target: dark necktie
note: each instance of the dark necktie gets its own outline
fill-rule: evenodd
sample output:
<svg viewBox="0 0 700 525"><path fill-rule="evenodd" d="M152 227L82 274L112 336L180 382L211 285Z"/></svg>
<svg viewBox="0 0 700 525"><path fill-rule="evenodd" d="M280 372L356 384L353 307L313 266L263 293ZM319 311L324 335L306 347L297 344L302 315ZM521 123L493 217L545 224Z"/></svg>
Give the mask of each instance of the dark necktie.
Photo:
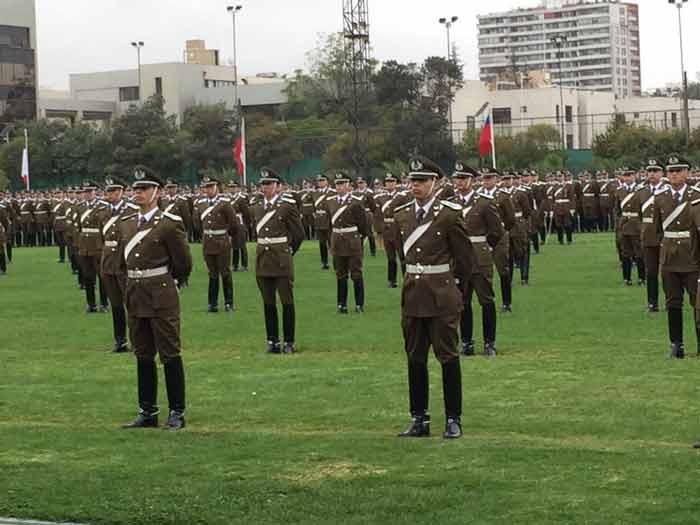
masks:
<svg viewBox="0 0 700 525"><path fill-rule="evenodd" d="M144 216L143 215L139 215L138 222L138 229L141 229L144 225L146 222L146 220Z"/></svg>
<svg viewBox="0 0 700 525"><path fill-rule="evenodd" d="M270 203L266 201L264 205L264 210L267 211L270 207Z"/></svg>
<svg viewBox="0 0 700 525"><path fill-rule="evenodd" d="M680 192L674 192L674 204L677 206L679 204L681 199Z"/></svg>
<svg viewBox="0 0 700 525"><path fill-rule="evenodd" d="M420 208L419 208L416 214L416 218L418 223L421 223L423 220L425 216L425 211L422 207Z"/></svg>

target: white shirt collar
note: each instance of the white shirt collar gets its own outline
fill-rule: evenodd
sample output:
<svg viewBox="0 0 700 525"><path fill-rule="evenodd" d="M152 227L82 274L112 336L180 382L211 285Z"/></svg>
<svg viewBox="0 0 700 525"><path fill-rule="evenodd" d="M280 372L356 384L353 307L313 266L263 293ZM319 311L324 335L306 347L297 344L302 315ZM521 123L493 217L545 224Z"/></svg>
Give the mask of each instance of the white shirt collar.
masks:
<svg viewBox="0 0 700 525"><path fill-rule="evenodd" d="M677 193L682 201L684 194L687 188L687 184L684 184L679 190L675 190L672 188L671 188L673 193L672 193L674 197L675 197Z"/></svg>
<svg viewBox="0 0 700 525"><path fill-rule="evenodd" d="M140 211L139 214L139 222L149 222L153 217L158 210L158 208L156 207L150 211L143 215Z"/></svg>
<svg viewBox="0 0 700 525"><path fill-rule="evenodd" d="M415 211L417 215L418 211L422 208L425 212L425 216L427 216L431 209L436 198L434 195L427 203L422 206L421 206L416 199L415 204Z"/></svg>
<svg viewBox="0 0 700 525"><path fill-rule="evenodd" d="M471 189L470 192L465 195L459 194L460 199L464 202L466 202L470 200L474 194L475 193L473 189Z"/></svg>
<svg viewBox="0 0 700 525"><path fill-rule="evenodd" d="M344 204L346 200L350 197L350 193L346 193L344 196L338 195L338 201L342 204Z"/></svg>
<svg viewBox="0 0 700 525"><path fill-rule="evenodd" d="M278 198L279 198L280 194L278 193L269 201L266 199L264 199L264 203L265 207L270 207L268 206L274 205Z"/></svg>

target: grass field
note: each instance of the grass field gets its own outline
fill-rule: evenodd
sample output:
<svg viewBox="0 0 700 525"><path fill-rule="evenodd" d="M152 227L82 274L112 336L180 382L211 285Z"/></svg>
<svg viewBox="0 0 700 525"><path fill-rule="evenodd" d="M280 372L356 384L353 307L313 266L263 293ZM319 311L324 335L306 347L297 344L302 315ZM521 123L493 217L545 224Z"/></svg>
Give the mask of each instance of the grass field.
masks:
<svg viewBox="0 0 700 525"><path fill-rule="evenodd" d="M189 288L183 292L183 338L188 391L187 429L181 432L120 430L119 425L133 418L137 406L133 356L110 354L111 316L83 314L83 296L52 249L17 249L8 277L0 278L0 312L2 373L0 381L0 516L106 524L357 523L538 523L697 523L700 453L689 446L700 433L698 394L700 360L668 361L665 314L647 315L643 288L622 288L610 235L579 236L572 247L548 245L534 258L530 288L514 287L514 314L499 317L498 359L472 358L462 360L465 438L448 442L439 437L444 422L439 367L431 357L431 402L434 438L402 441L394 436L408 423L405 364L399 325L399 291L385 288L385 258L366 258L367 306L365 315L336 316L334 274L318 270L316 243L305 243L296 261L298 355L265 356L261 305L253 273L235 274L237 313L205 314L206 280L199 246L192 247L196 266ZM694 339L686 322L687 350L694 355ZM167 406L161 373L160 403Z"/></svg>

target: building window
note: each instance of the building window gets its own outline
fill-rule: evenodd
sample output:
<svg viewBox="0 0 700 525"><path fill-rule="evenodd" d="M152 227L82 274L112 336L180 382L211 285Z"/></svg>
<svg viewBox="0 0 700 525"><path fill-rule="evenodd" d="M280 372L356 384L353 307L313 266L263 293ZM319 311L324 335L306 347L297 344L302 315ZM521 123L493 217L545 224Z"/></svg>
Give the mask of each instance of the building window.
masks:
<svg viewBox="0 0 700 525"><path fill-rule="evenodd" d="M521 113L527 113L528 109L527 106L521 106Z"/></svg>
<svg viewBox="0 0 700 525"><path fill-rule="evenodd" d="M560 107L557 103L556 108L556 122L559 123L560 119Z"/></svg>
<svg viewBox="0 0 700 525"><path fill-rule="evenodd" d="M494 124L512 124L511 108L493 108L493 118Z"/></svg>
<svg viewBox="0 0 700 525"><path fill-rule="evenodd" d="M138 101L140 97L139 96L139 86L133 87L123 87L119 88L119 98L120 102Z"/></svg>
<svg viewBox="0 0 700 525"><path fill-rule="evenodd" d="M466 119L466 126L468 131L476 130L474 129L476 128L475 121L475 117L473 116L467 116Z"/></svg>
<svg viewBox="0 0 700 525"><path fill-rule="evenodd" d="M676 112L672 112L671 115L671 126L672 128L676 128L678 127L677 114Z"/></svg>
<svg viewBox="0 0 700 525"><path fill-rule="evenodd" d="M156 77L155 80L155 91L157 95L162 96L163 94L162 81L162 77Z"/></svg>
<svg viewBox="0 0 700 525"><path fill-rule="evenodd" d="M571 123L573 121L573 117L572 106L565 106L565 119L567 123Z"/></svg>
<svg viewBox="0 0 700 525"><path fill-rule="evenodd" d="M567 149L573 149L574 147L574 138L573 134L567 134L566 137L566 141Z"/></svg>

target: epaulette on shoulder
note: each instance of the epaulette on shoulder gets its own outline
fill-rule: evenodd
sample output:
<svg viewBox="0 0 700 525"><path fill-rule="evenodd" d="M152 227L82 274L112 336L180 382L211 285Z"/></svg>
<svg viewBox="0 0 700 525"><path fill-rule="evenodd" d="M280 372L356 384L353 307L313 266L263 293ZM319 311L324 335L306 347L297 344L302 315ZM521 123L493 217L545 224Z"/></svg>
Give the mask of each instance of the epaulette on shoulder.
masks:
<svg viewBox="0 0 700 525"><path fill-rule="evenodd" d="M179 199L185 201L188 199L184 196L182 195L178 195L177 194L176 199Z"/></svg>
<svg viewBox="0 0 700 525"><path fill-rule="evenodd" d="M172 220L182 222L182 218L180 216L173 214L169 212L163 212L163 214L164 216L169 218Z"/></svg>
<svg viewBox="0 0 700 525"><path fill-rule="evenodd" d="M440 203L444 206L456 211L460 211L462 210L462 206L456 203L446 200L441 200Z"/></svg>
<svg viewBox="0 0 700 525"><path fill-rule="evenodd" d="M700 204L700 198L698 199L694 199L696 200L691 201L691 205L694 206L698 204Z"/></svg>
<svg viewBox="0 0 700 525"><path fill-rule="evenodd" d="M363 201L363 197L355 196L356 195L351 195L351 198L356 200L359 201Z"/></svg>
<svg viewBox="0 0 700 525"><path fill-rule="evenodd" d="M139 208L138 206L130 202L125 205L129 208L138 210Z"/></svg>
<svg viewBox="0 0 700 525"><path fill-rule="evenodd" d="M402 210L406 209L413 204L414 204L415 201L411 201L395 208L394 211L394 213L398 212Z"/></svg>
<svg viewBox="0 0 700 525"><path fill-rule="evenodd" d="M96 204L98 205L105 206L110 206L110 204L106 201L102 200L98 200Z"/></svg>
<svg viewBox="0 0 700 525"><path fill-rule="evenodd" d="M220 199L219 200L223 202L230 203L231 201L231 199L227 197L220 197Z"/></svg>
<svg viewBox="0 0 700 525"><path fill-rule="evenodd" d="M493 200L494 198L495 197L484 193L477 193L476 195L479 197L488 199Z"/></svg>
<svg viewBox="0 0 700 525"><path fill-rule="evenodd" d="M281 199L282 201L296 206L297 202L294 198L284 195L286 196L282 196Z"/></svg>
<svg viewBox="0 0 700 525"><path fill-rule="evenodd" d="M133 218L137 217L138 214L130 214L125 216L120 220L125 221L126 221Z"/></svg>

